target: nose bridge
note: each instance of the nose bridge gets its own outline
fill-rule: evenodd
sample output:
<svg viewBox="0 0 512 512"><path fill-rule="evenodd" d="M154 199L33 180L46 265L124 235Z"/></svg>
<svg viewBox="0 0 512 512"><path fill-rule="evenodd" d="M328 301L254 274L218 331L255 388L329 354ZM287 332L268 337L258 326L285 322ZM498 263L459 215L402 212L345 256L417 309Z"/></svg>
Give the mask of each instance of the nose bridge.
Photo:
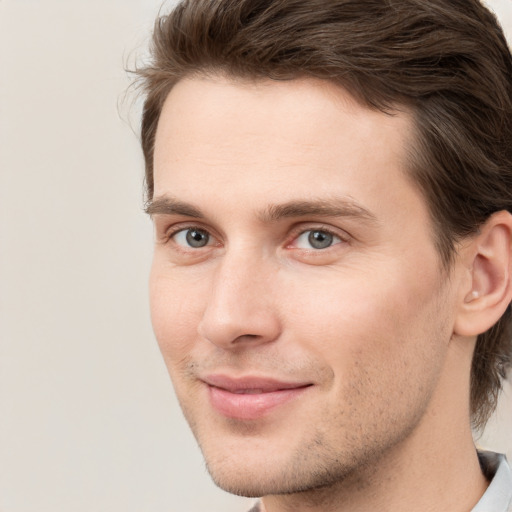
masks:
<svg viewBox="0 0 512 512"><path fill-rule="evenodd" d="M271 341L279 335L279 322L277 312L274 303L275 296L272 263L257 251L239 248L227 251L217 264L212 281L209 298L199 328L200 335L216 345L227 348L249 340L253 343L257 342L261 343Z"/></svg>

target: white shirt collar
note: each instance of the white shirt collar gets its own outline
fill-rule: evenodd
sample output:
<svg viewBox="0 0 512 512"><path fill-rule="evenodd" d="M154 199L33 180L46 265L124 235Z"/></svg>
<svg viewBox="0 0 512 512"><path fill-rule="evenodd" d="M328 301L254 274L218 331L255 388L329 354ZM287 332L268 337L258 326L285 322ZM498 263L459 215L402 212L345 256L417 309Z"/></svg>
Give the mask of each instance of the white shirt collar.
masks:
<svg viewBox="0 0 512 512"><path fill-rule="evenodd" d="M512 471L504 455L491 452L479 452L479 457L482 468L486 474L494 474L487 490L471 512L512 512Z"/></svg>

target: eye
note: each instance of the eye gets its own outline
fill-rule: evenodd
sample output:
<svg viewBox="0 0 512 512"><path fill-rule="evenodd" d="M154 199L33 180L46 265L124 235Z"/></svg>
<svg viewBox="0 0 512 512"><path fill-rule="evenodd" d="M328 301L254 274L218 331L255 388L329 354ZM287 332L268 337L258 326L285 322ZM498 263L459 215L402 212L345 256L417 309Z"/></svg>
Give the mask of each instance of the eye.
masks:
<svg viewBox="0 0 512 512"><path fill-rule="evenodd" d="M309 249L322 250L338 243L342 242L341 238L325 230L308 230L299 235L296 240L295 246L300 249Z"/></svg>
<svg viewBox="0 0 512 512"><path fill-rule="evenodd" d="M210 235L207 231L197 228L186 228L188 229L183 229L173 234L171 238L179 245L183 247L190 248L201 248L206 246L210 244Z"/></svg>

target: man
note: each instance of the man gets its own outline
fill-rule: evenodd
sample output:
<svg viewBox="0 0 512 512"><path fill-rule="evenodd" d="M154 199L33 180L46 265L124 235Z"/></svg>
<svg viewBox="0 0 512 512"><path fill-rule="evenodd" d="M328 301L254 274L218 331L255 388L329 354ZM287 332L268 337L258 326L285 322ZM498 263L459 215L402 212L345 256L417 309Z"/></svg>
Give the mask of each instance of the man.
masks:
<svg viewBox="0 0 512 512"><path fill-rule="evenodd" d="M503 455L475 452L470 425L482 427L494 407L502 380L511 364L512 232L512 59L496 19L476 0L185 0L155 25L151 64L140 71L146 91L142 128L148 198L147 210L155 222L156 240L150 287L153 327L185 415L199 443L214 481L228 492L262 498L254 510L269 511L512 511L512 475Z"/></svg>

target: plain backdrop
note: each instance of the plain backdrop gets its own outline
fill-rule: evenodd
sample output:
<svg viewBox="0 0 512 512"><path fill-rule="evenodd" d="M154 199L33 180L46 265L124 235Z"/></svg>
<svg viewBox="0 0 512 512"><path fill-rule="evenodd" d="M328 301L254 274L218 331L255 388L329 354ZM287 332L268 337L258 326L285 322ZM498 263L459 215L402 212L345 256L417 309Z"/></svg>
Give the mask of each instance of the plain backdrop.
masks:
<svg viewBox="0 0 512 512"><path fill-rule="evenodd" d="M143 54L151 27L161 0L0 0L0 512L156 512L247 511L251 501L225 494L211 483L199 452L178 407L150 326L147 301L147 280L152 244L151 224L142 211L143 163L137 140L139 105L125 92L131 80L124 70ZM509 385L480 444L512 454L512 392ZM512 34L512 0L490 1L508 32Z"/></svg>

